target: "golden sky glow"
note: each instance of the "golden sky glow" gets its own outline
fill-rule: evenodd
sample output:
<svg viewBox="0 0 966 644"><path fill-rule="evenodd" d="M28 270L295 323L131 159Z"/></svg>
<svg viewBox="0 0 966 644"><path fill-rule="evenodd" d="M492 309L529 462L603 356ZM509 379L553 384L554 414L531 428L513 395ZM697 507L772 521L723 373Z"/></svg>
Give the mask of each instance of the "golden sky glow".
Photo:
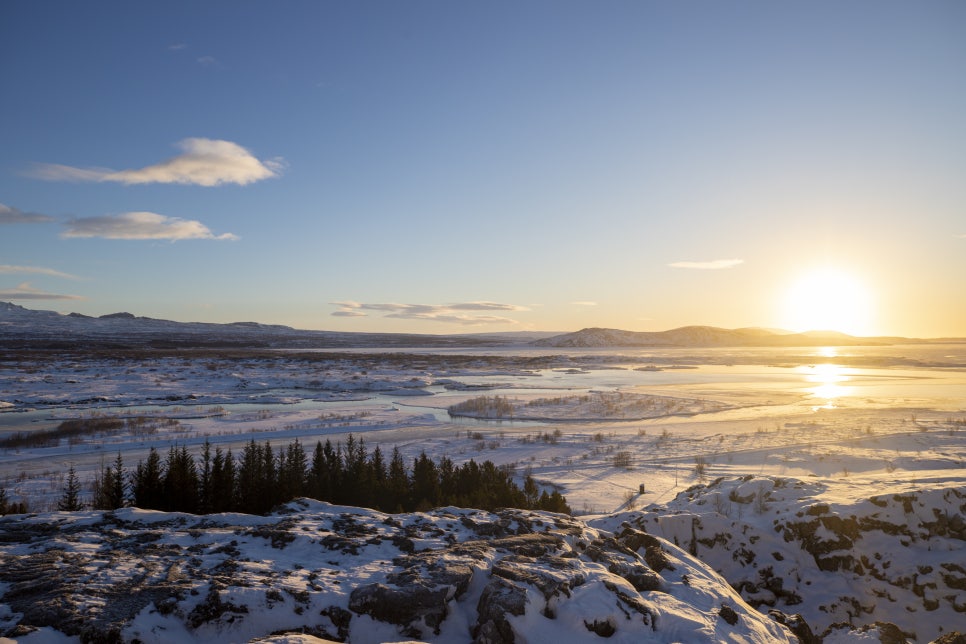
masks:
<svg viewBox="0 0 966 644"><path fill-rule="evenodd" d="M793 331L832 330L857 335L874 335L878 332L876 328L872 294L868 286L851 273L837 268L823 267L805 272L790 285L785 295L783 318L783 326Z"/></svg>

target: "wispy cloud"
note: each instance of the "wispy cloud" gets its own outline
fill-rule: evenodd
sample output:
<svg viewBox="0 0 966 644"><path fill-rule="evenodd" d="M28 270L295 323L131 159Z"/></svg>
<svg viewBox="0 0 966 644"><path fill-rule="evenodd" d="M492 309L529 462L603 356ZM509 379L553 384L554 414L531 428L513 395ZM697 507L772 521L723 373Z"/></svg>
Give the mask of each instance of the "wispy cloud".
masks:
<svg viewBox="0 0 966 644"><path fill-rule="evenodd" d="M179 43L175 43L168 46L169 51L180 51L185 49L189 46L186 43L180 42Z"/></svg>
<svg viewBox="0 0 966 644"><path fill-rule="evenodd" d="M54 218L43 214L30 212L24 212L16 208L0 203L0 224L18 224L41 223L47 223L55 220Z"/></svg>
<svg viewBox="0 0 966 644"><path fill-rule="evenodd" d="M204 224L197 221L165 216L160 214L149 212L129 212L118 215L113 215L70 219L65 223L66 229L61 236L67 238L89 238L96 237L110 239L145 240L169 240L173 241L191 239L237 240L238 237L230 233L215 236Z"/></svg>
<svg viewBox="0 0 966 644"><path fill-rule="evenodd" d="M729 269L744 263L744 259L720 259L709 261L681 261L668 264L668 266L676 268L707 270L716 270Z"/></svg>
<svg viewBox="0 0 966 644"><path fill-rule="evenodd" d="M215 57L208 55L202 56L196 59L198 63L205 67L220 67L220 63Z"/></svg>
<svg viewBox="0 0 966 644"><path fill-rule="evenodd" d="M570 303L576 306L591 307L598 306L598 303L594 301L575 301Z"/></svg>
<svg viewBox="0 0 966 644"><path fill-rule="evenodd" d="M81 296L49 293L41 291L30 286L30 284L25 282L12 289L4 289L0 290L0 300L79 300L86 299Z"/></svg>
<svg viewBox="0 0 966 644"><path fill-rule="evenodd" d="M341 308L331 315L346 317L360 317L368 315L368 311L379 312L388 318L432 321L463 325L498 324L513 324L517 321L506 317L487 314L491 312L508 312L528 310L527 308L518 305L481 301L446 304L361 303L354 301L341 301L331 303Z"/></svg>
<svg viewBox="0 0 966 644"><path fill-rule="evenodd" d="M20 274L24 273L31 274L37 274L67 279L75 280L80 279L76 276L49 268L28 266L6 265L0 265L0 274Z"/></svg>
<svg viewBox="0 0 966 644"><path fill-rule="evenodd" d="M36 178L53 181L110 182L128 184L169 183L214 186L225 184L245 185L256 181L279 176L284 168L284 160L280 158L265 160L259 160L247 149L231 141L197 138L187 138L176 144L184 153L153 165L137 169L117 170L95 167L83 168L57 164L35 164L27 174Z"/></svg>

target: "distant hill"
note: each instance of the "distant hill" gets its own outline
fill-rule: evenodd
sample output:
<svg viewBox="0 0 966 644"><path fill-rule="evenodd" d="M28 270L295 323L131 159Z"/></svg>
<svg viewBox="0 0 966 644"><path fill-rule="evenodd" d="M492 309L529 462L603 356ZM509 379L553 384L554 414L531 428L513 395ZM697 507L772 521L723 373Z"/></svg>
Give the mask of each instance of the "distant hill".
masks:
<svg viewBox="0 0 966 644"><path fill-rule="evenodd" d="M508 345L512 340L486 336L336 332L326 331L298 330L287 326L245 322L226 323L180 322L139 316L126 312L115 313L94 317L75 313L63 314L54 311L29 309L7 302L0 302L0 344L9 347L58 349L81 343L87 346L114 346L195 347L335 348L476 346ZM517 343L531 341L532 337L516 338Z"/></svg>
<svg viewBox="0 0 966 644"><path fill-rule="evenodd" d="M588 328L575 332L534 341L535 346L564 348L646 347L781 347L837 345L885 345L897 342L918 342L903 338L869 338L857 337L834 331L813 331L801 333L793 333L761 328L726 329L709 326L686 326L671 330L659 332L639 332L600 328Z"/></svg>
<svg viewBox="0 0 966 644"><path fill-rule="evenodd" d="M966 342L962 337L925 340L896 337L857 337L833 331L814 331L795 333L776 329L754 328L727 329L710 326L687 326L660 332L639 332L602 328L588 328L572 333L521 331L441 335L429 334L369 333L301 330L286 326L244 321L228 323L182 322L139 316L125 311L94 317L82 314L30 309L0 300L0 344L7 347L64 349L73 344L116 346L192 347L343 348L525 347L573 348L644 347L763 347L881 345L932 342Z"/></svg>

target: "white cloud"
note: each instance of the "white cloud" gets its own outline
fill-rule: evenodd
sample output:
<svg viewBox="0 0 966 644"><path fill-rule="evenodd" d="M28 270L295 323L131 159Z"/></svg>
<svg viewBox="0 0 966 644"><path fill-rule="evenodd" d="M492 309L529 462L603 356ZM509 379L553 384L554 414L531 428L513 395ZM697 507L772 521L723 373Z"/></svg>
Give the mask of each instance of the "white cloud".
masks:
<svg viewBox="0 0 966 644"><path fill-rule="evenodd" d="M573 305L578 306L591 307L598 306L598 303L594 301L575 301L570 303Z"/></svg>
<svg viewBox="0 0 966 644"><path fill-rule="evenodd" d="M50 293L44 292L31 287L29 283L23 283L12 289L6 289L0 290L0 300L79 300L86 299L80 296Z"/></svg>
<svg viewBox="0 0 966 644"><path fill-rule="evenodd" d="M209 55L197 57L197 62L203 66L208 67L219 67L220 65L219 61L214 57Z"/></svg>
<svg viewBox="0 0 966 644"><path fill-rule="evenodd" d="M75 280L80 278L76 276L49 268L11 265L0 265L0 274L30 273Z"/></svg>
<svg viewBox="0 0 966 644"><path fill-rule="evenodd" d="M729 269L744 263L743 259L720 259L709 261L681 261L668 264L668 266L678 268L706 270L714 270Z"/></svg>
<svg viewBox="0 0 966 644"><path fill-rule="evenodd" d="M54 221L54 218L40 213L24 212L16 208L0 203L0 224L40 223L44 223Z"/></svg>
<svg viewBox="0 0 966 644"><path fill-rule="evenodd" d="M132 239L175 240L195 239L237 240L238 236L228 233L216 236L204 225L197 221L171 217L149 212L129 212L114 216L103 216L83 218L74 218L65 223L67 230L61 234L64 238L86 238L97 237L111 239Z"/></svg>
<svg viewBox="0 0 966 644"><path fill-rule="evenodd" d="M169 51L178 51L186 49L189 46L185 43L178 42L168 46Z"/></svg>
<svg viewBox="0 0 966 644"><path fill-rule="evenodd" d="M184 153L153 165L138 169L117 170L95 167L81 168L57 164L36 164L28 174L36 178L54 181L116 182L128 185L156 183L169 183L199 185L208 187L224 184L246 184L280 175L284 167L284 160L279 158L268 160L259 160L243 147L230 141L201 138L187 138L176 144Z"/></svg>
<svg viewBox="0 0 966 644"><path fill-rule="evenodd" d="M362 303L354 301L332 302L341 308L331 315L346 317L360 317L368 315L367 310L383 313L383 317L401 319L422 320L464 325L497 324L515 324L516 320L510 318L492 315L481 314L481 312L504 311L522 311L528 308L516 305L484 301L442 304Z"/></svg>

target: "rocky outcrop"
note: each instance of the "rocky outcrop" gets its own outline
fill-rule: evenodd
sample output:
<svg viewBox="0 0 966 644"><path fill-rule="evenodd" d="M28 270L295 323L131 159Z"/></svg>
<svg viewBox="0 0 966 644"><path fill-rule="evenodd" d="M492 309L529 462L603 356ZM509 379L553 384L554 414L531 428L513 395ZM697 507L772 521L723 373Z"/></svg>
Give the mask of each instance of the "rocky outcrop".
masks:
<svg viewBox="0 0 966 644"><path fill-rule="evenodd" d="M18 636L40 628L55 629L85 642L244 641L290 631L338 642L388 639L497 644L531 641L555 631L570 637L617 637L655 641L700 641L713 631L716 641L794 642L794 636L779 623L752 610L720 577L677 547L626 524L615 533L593 528L569 516L517 510L492 513L451 508L409 515L391 515L299 499L266 517L225 514L204 517L126 509L110 513L89 512L3 517L0 522L0 636Z"/></svg>
<svg viewBox="0 0 966 644"><path fill-rule="evenodd" d="M713 567L756 609L766 611L794 631L801 641L814 641L809 625L816 634L843 623L848 628L893 623L895 628L920 642L931 641L966 619L966 567L961 564L966 547L966 489L953 483L946 487L881 494L853 503L830 502L822 497L821 484L784 478L747 476L734 479L720 479L685 490L669 505L601 520L594 525L614 529L621 522L671 541ZM884 625L880 633L894 632Z"/></svg>

